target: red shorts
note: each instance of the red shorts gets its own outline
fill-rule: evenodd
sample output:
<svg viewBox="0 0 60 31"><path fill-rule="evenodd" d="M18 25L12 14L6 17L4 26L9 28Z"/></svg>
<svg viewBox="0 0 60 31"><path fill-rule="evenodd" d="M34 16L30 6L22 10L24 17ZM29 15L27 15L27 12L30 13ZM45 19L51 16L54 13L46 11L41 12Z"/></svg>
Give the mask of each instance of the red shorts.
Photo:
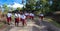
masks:
<svg viewBox="0 0 60 31"><path fill-rule="evenodd" d="M34 16L31 17L34 18Z"/></svg>
<svg viewBox="0 0 60 31"><path fill-rule="evenodd" d="M30 19L34 19L34 16L30 16Z"/></svg>
<svg viewBox="0 0 60 31"><path fill-rule="evenodd" d="M32 16L29 16L30 20Z"/></svg>
<svg viewBox="0 0 60 31"><path fill-rule="evenodd" d="M34 16L30 16L30 18L34 18Z"/></svg>
<svg viewBox="0 0 60 31"><path fill-rule="evenodd" d="M7 17L7 22L10 22L11 21L11 17Z"/></svg>
<svg viewBox="0 0 60 31"><path fill-rule="evenodd" d="M25 19L21 19L22 22L25 22Z"/></svg>
<svg viewBox="0 0 60 31"><path fill-rule="evenodd" d="M26 22L25 19L21 19L23 25L27 23Z"/></svg>
<svg viewBox="0 0 60 31"><path fill-rule="evenodd" d="M21 18L20 21L24 21L26 20Z"/></svg>
<svg viewBox="0 0 60 31"><path fill-rule="evenodd" d="M42 19L43 19L43 16L38 16Z"/></svg>
<svg viewBox="0 0 60 31"><path fill-rule="evenodd" d="M25 15L27 20L28 17L29 19L29 15Z"/></svg>
<svg viewBox="0 0 60 31"><path fill-rule="evenodd" d="M19 18L15 18L15 23L19 23Z"/></svg>

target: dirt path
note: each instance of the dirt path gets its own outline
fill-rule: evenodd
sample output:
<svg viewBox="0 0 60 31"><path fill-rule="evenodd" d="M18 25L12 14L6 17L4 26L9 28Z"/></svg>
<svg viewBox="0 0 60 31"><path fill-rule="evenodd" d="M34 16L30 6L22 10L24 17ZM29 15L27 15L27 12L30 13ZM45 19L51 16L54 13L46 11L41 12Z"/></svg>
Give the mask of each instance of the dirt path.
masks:
<svg viewBox="0 0 60 31"><path fill-rule="evenodd" d="M27 22L27 26L22 27L21 21L19 24L19 27L16 27L12 21L12 24L9 26L13 27L8 31L48 31L44 29L47 27L43 25L42 26L38 26L41 24L37 25L35 24L37 23L31 20L30 20L28 21Z"/></svg>
<svg viewBox="0 0 60 31"><path fill-rule="evenodd" d="M14 22L12 22L12 23L9 27L11 28L7 28L9 29L5 31L60 31L60 30L57 29L59 28L57 28L53 25L50 23L49 23L46 21L45 20L41 22L39 18L35 18L34 21L30 20L27 20L27 26L25 26L23 27L20 21L19 26L20 27L15 26Z"/></svg>
<svg viewBox="0 0 60 31"><path fill-rule="evenodd" d="M14 27L9 30L10 31L32 31L32 27L34 24L34 22L30 21L28 23L27 21L27 26L22 27L22 25L23 24L19 23L19 27L16 27L14 24L13 22L12 25L9 25Z"/></svg>
<svg viewBox="0 0 60 31"><path fill-rule="evenodd" d="M9 26L12 27L8 30L6 31L60 31L60 30L50 23L46 21L45 20L41 22L39 18L35 18L34 21L30 20L27 20L27 26L25 26L23 27L20 21L19 26L20 27L15 26L14 22L11 22L13 23Z"/></svg>

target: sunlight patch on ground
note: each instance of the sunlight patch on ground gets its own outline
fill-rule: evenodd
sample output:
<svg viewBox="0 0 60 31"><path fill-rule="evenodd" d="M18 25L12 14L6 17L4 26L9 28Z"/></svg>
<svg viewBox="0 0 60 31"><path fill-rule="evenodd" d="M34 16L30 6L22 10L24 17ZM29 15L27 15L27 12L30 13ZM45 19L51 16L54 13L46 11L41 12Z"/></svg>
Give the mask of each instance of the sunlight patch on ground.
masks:
<svg viewBox="0 0 60 31"><path fill-rule="evenodd" d="M29 31L26 29L20 29L22 30L17 30L20 31Z"/></svg>

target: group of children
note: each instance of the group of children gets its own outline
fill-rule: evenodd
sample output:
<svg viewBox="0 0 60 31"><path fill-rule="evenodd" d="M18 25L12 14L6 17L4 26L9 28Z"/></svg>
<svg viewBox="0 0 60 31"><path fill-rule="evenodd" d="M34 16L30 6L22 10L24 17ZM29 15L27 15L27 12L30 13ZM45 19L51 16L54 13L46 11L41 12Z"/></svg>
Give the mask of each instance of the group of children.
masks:
<svg viewBox="0 0 60 31"><path fill-rule="evenodd" d="M20 21L21 21L23 26L28 24L25 23L27 22L26 21L28 18L33 20L34 18L34 14L32 13L22 12L18 13L20 12L16 12L15 14L14 12L15 24L17 26L18 26ZM12 18L11 20L12 15L13 14L9 12L8 14L7 12L7 21L9 25L10 25Z"/></svg>
<svg viewBox="0 0 60 31"><path fill-rule="evenodd" d="M27 19L31 19L34 20L34 16L36 16L32 13L22 12L17 12L15 13L14 13L15 25L18 26L20 21L21 21L23 26L26 25L27 25L26 22ZM9 26L10 24L12 19L11 16L12 18L12 13L8 12L10 13L7 13L7 22ZM41 14L39 14L39 17L42 21L44 16L41 12Z"/></svg>

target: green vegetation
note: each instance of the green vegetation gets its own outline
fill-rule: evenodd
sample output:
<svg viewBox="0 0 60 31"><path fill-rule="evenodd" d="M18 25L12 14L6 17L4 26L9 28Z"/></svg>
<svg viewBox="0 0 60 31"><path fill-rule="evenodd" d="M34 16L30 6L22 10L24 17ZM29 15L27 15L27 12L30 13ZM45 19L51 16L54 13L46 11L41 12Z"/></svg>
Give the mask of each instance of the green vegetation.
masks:
<svg viewBox="0 0 60 31"><path fill-rule="evenodd" d="M50 18L47 18L48 22L49 22L59 28L60 28L60 24Z"/></svg>
<svg viewBox="0 0 60 31"><path fill-rule="evenodd" d="M37 14L39 14L38 12L41 12L45 14L47 13L54 12L54 11L60 10L60 2L59 2L60 0L26 0L26 5L22 9L18 7L17 10L30 10L30 11L33 11L36 12ZM5 4L3 5L4 11L6 13L8 12L9 8L7 7L7 4ZM22 0L22 4L24 4L24 0ZM10 9L13 11L13 8ZM37 11L37 12L36 11Z"/></svg>
<svg viewBox="0 0 60 31"><path fill-rule="evenodd" d="M47 0L26 0L26 4L24 9L27 10L33 11L38 14L41 12L45 14L49 12L51 12L50 7L49 1ZM51 0L51 1L52 1L53 0ZM51 6L52 6L52 5L51 4Z"/></svg>
<svg viewBox="0 0 60 31"><path fill-rule="evenodd" d="M54 12L55 11L60 10L60 0L26 0L26 4L22 9L23 10L27 10L34 11L37 12L35 11L40 12L41 12L45 14L50 12ZM3 6L5 14L6 13L7 13L9 9L7 6L7 4L4 4ZM17 10L21 10L21 8L18 7ZM24 4L24 0L22 0L22 4ZM13 11L13 8L10 9Z"/></svg>
<svg viewBox="0 0 60 31"><path fill-rule="evenodd" d="M55 21L52 21L51 23L60 28L60 24Z"/></svg>
<svg viewBox="0 0 60 31"><path fill-rule="evenodd" d="M60 11L60 0L31 0L26 0L26 5L22 8L19 7L15 10L27 10L32 12L33 10L34 12L34 13L38 15L39 14L42 12L42 13L47 14L51 12L54 12L58 10ZM54 22L51 18L47 18L48 20L48 22L50 22L55 25L55 26L60 27L60 23L59 25L55 20ZM3 7L4 10L3 15L5 13L6 14L9 10L11 8L7 7L7 4L4 4ZM4 23L0 23L0 28L3 24ZM12 20L14 20L14 14L12 17ZM24 4L24 1L22 1L22 4ZM12 7L11 9L13 11L14 11ZM51 1L53 2L51 3L50 1Z"/></svg>
<svg viewBox="0 0 60 31"><path fill-rule="evenodd" d="M19 11L23 9L19 7L15 10L19 10Z"/></svg>
<svg viewBox="0 0 60 31"><path fill-rule="evenodd" d="M3 5L4 13L7 13L9 9L7 6L7 4L5 4Z"/></svg>

